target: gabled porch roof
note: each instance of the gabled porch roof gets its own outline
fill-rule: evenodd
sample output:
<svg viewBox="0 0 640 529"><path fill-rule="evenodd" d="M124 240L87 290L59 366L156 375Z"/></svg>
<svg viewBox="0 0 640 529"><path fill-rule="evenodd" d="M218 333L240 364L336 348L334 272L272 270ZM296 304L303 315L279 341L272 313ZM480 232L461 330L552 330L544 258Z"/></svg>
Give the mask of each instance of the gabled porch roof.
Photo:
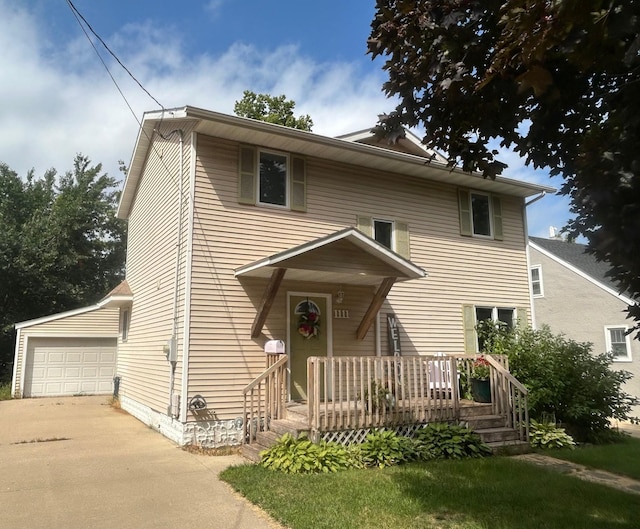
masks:
<svg viewBox="0 0 640 529"><path fill-rule="evenodd" d="M377 313L395 282L426 277L425 270L388 249L355 228L347 228L281 252L246 265L235 271L235 277L261 277L269 280L251 329L251 336L255 338L260 334L285 274L292 280L341 284L378 286L371 302L356 332L356 338L362 340L367 333Z"/></svg>
<svg viewBox="0 0 640 529"><path fill-rule="evenodd" d="M367 285L378 285L383 278L392 277L397 281L404 281L421 278L427 275L425 270L378 243L355 228L347 228L264 258L236 269L234 277L255 277L270 278L274 269L286 269L287 279L299 281L328 282L336 284Z"/></svg>

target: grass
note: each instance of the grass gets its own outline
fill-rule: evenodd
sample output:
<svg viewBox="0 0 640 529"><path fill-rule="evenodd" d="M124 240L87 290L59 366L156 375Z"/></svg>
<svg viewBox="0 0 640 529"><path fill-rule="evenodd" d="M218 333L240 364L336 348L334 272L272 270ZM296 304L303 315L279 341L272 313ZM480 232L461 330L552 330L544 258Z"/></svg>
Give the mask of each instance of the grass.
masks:
<svg viewBox="0 0 640 529"><path fill-rule="evenodd" d="M560 450L544 452L548 455L594 468L605 470L632 478L640 481L640 439L631 437L624 437L619 442L601 445L590 445L580 446L573 450Z"/></svg>
<svg viewBox="0 0 640 529"><path fill-rule="evenodd" d="M0 384L0 401L5 400L10 400L11 398L11 384L9 383L4 383Z"/></svg>
<svg viewBox="0 0 640 529"><path fill-rule="evenodd" d="M509 458L494 457L474 460L416 463L383 469L353 470L335 474L287 475L248 465L229 468L220 475L242 494L268 512L277 520L292 529L364 528L397 529L437 528L442 529L550 529L558 528L603 529L637 529L640 497L581 480Z"/></svg>

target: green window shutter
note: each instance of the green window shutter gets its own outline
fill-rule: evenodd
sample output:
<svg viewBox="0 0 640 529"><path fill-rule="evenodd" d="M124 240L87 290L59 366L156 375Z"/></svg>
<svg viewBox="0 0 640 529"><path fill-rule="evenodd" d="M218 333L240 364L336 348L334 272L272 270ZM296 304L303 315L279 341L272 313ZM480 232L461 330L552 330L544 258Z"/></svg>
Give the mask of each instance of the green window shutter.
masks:
<svg viewBox="0 0 640 529"><path fill-rule="evenodd" d="M529 326L527 314L528 314L527 308L523 307L516 308L517 328L520 329L525 329Z"/></svg>
<svg viewBox="0 0 640 529"><path fill-rule="evenodd" d="M470 194L468 190L459 189L458 192L459 212L460 222L460 234L466 236L471 236L472 234L471 212L470 205Z"/></svg>
<svg viewBox="0 0 640 529"><path fill-rule="evenodd" d="M307 210L306 199L306 164L303 158L292 156L291 161L292 168L291 171L291 208L292 210L305 212Z"/></svg>
<svg viewBox="0 0 640 529"><path fill-rule="evenodd" d="M239 155L238 195L238 202L244 204L256 204L256 149L252 147L242 146L241 145Z"/></svg>
<svg viewBox="0 0 640 529"><path fill-rule="evenodd" d="M503 232L502 209L502 203L501 198L496 196L492 196L493 215L493 219L494 239L499 240L503 240Z"/></svg>
<svg viewBox="0 0 640 529"><path fill-rule="evenodd" d="M373 237L373 226L372 217L367 216L363 216L357 215L357 229L369 237Z"/></svg>
<svg viewBox="0 0 640 529"><path fill-rule="evenodd" d="M410 248L409 231L408 224L403 222L395 222L395 238L396 252L400 255L406 259L410 259Z"/></svg>
<svg viewBox="0 0 640 529"><path fill-rule="evenodd" d="M466 354L473 354L477 352L477 343L475 325L475 310L473 305L463 305L462 309L463 313L464 346Z"/></svg>

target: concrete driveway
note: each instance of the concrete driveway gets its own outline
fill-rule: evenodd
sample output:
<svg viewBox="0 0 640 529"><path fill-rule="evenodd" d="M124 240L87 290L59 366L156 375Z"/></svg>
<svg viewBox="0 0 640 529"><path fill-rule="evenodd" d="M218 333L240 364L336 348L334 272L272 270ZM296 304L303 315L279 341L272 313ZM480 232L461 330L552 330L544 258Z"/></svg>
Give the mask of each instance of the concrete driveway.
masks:
<svg viewBox="0 0 640 529"><path fill-rule="evenodd" d="M229 465L245 462L240 456L214 457L187 453L131 416L108 405L106 397L66 397L62 398L30 399L0 402L0 526L17 529L93 529L196 528L271 529L278 526L216 478L218 473Z"/></svg>

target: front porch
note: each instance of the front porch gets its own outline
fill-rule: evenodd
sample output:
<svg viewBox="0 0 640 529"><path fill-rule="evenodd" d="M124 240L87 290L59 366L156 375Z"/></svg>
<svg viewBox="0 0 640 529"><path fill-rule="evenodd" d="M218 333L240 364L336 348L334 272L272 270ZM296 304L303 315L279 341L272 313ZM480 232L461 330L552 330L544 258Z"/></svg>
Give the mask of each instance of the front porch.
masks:
<svg viewBox="0 0 640 529"><path fill-rule="evenodd" d="M508 372L508 361L505 355L486 356L490 369L491 403L480 403L472 401L470 394L471 367L477 355L417 355L402 357L312 357L308 359L307 401L302 403L288 402L287 355L268 355L268 368L244 389L244 440L247 445L258 445L253 451L248 447L244 454L256 456L261 446L265 447L287 431L295 436L305 432L313 441L325 440L348 444L362 442L371 429L379 428L392 429L409 436L424 425L433 422L447 422L467 425L481 435L484 441L496 448L506 445L528 445L529 433L526 388Z"/></svg>

